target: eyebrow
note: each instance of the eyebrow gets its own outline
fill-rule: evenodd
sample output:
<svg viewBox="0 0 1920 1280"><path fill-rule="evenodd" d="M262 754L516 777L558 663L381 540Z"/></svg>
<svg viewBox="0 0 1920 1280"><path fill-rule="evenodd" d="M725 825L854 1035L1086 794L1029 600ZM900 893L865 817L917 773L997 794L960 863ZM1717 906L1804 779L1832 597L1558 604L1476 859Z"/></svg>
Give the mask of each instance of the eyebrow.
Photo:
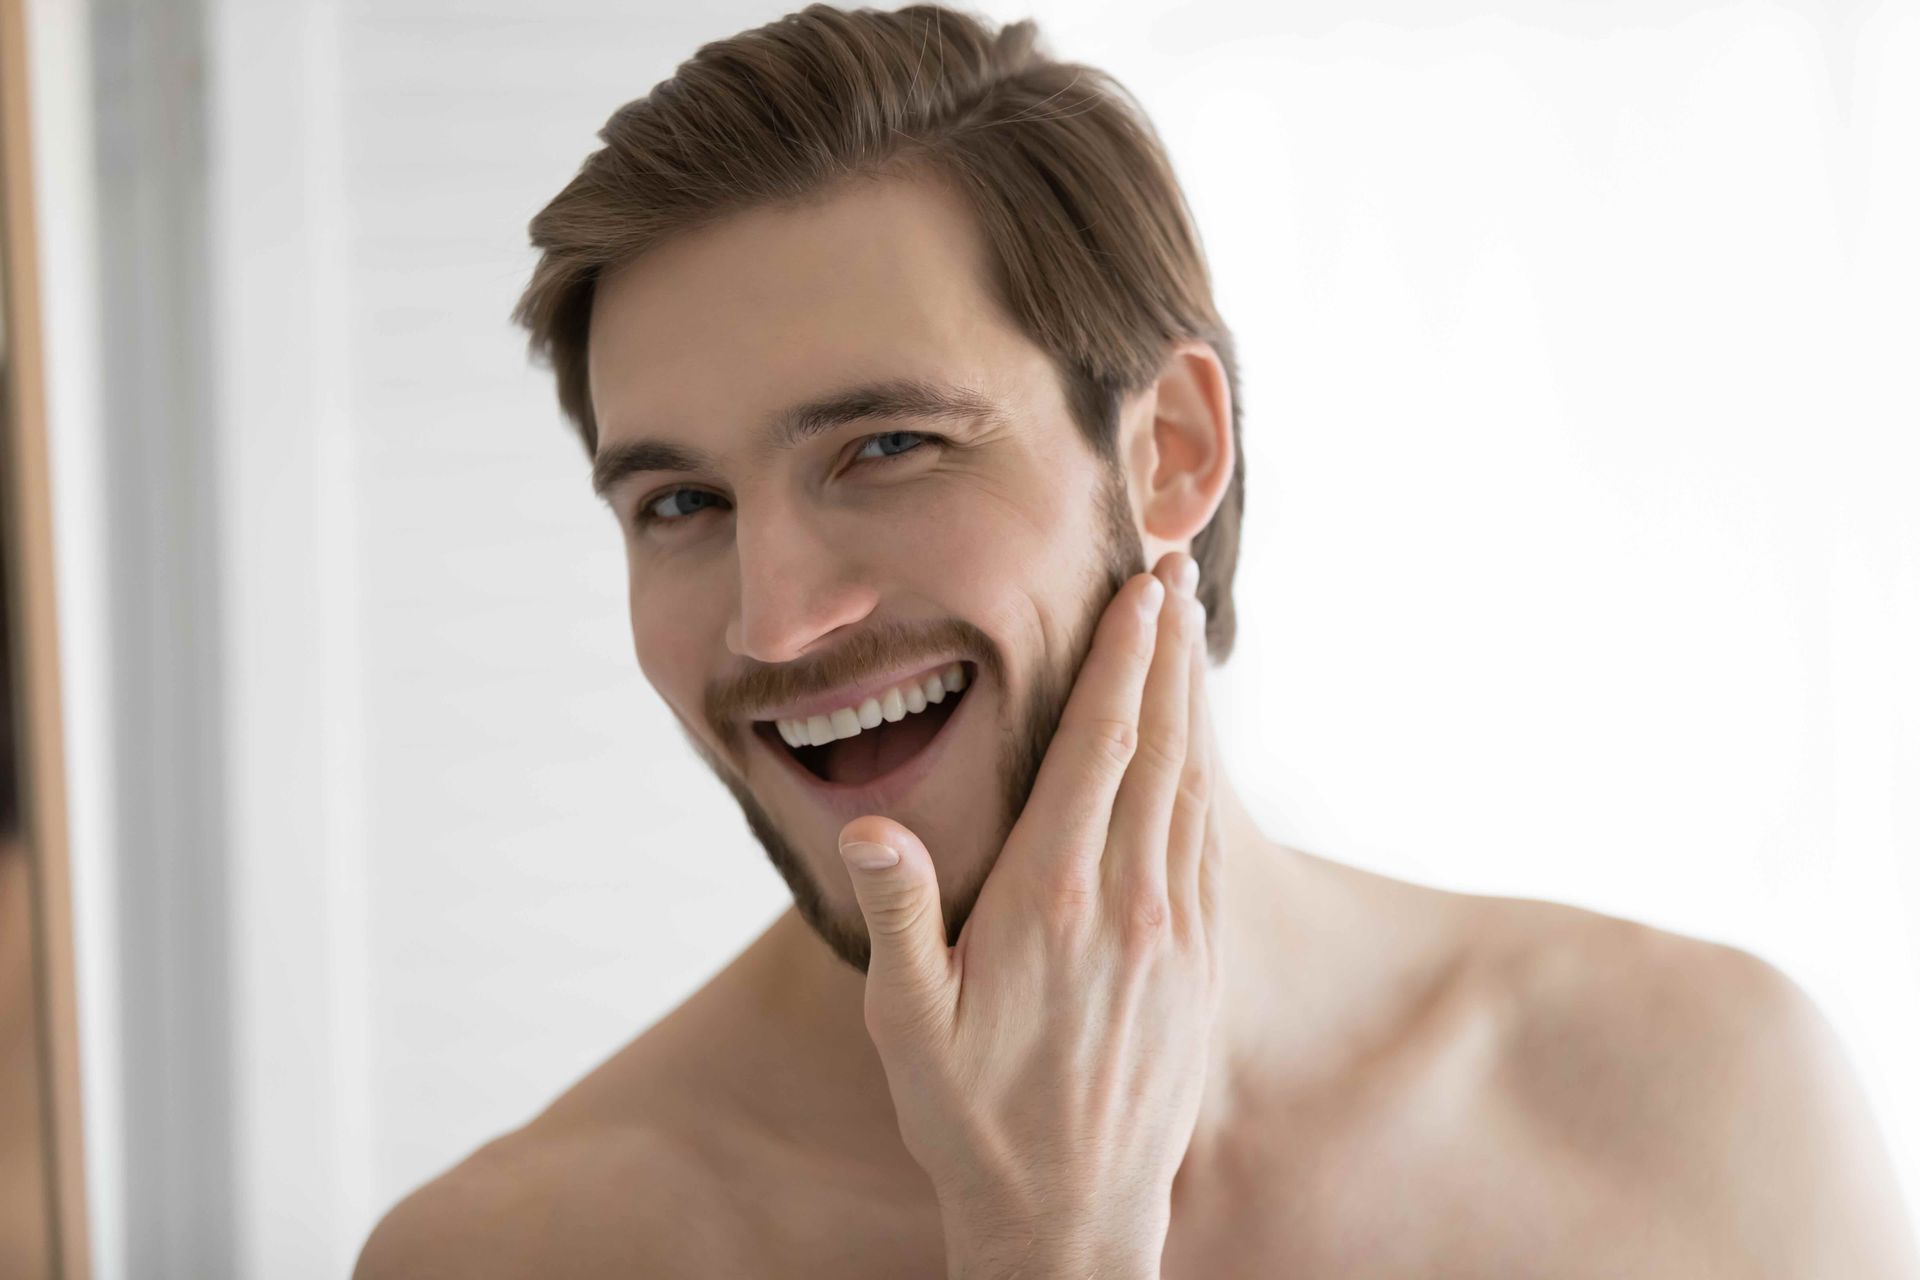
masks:
<svg viewBox="0 0 1920 1280"><path fill-rule="evenodd" d="M968 387L903 378L846 389L783 409L771 417L762 432L770 448L791 448L829 430L856 421L909 418L918 420L969 423L1005 421L1005 414L986 396ZM596 452L592 473L593 491L604 499L613 486L630 474L646 471L696 471L717 469L712 453L656 439L636 439L602 447Z"/></svg>

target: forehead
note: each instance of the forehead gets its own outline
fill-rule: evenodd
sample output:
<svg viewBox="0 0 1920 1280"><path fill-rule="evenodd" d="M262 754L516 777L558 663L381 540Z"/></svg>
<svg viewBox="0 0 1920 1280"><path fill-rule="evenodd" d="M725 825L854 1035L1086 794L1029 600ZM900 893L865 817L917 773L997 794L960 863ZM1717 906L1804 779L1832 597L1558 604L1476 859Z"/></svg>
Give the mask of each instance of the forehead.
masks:
<svg viewBox="0 0 1920 1280"><path fill-rule="evenodd" d="M968 384L995 398L1010 397L1047 367L1043 353L1020 333L989 291L987 244L963 198L944 183L923 177L856 180L801 206L749 209L679 236L603 278L596 290L588 347L589 388L603 444L637 436L672 436L718 451L782 407L861 381L913 377Z"/></svg>

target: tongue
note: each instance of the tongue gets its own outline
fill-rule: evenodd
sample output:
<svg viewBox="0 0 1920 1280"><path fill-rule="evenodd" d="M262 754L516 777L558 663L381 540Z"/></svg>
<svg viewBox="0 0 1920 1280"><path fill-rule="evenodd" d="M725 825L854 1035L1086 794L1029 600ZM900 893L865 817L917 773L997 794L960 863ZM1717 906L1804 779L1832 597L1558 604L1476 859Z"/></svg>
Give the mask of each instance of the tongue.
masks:
<svg viewBox="0 0 1920 1280"><path fill-rule="evenodd" d="M862 785L890 772L912 758L933 738L951 710L954 699L947 703L894 722L885 722L852 738L841 739L824 746L818 770L826 780L839 784Z"/></svg>

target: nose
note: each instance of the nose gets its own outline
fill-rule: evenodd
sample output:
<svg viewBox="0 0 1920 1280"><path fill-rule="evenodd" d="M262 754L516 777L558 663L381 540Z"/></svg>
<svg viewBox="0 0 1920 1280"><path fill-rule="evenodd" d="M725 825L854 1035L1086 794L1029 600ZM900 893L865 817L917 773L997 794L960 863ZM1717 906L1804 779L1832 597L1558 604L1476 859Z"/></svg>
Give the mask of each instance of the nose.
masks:
<svg viewBox="0 0 1920 1280"><path fill-rule="evenodd" d="M863 580L859 556L838 545L791 509L763 507L755 513L736 510L735 539L739 578L738 604L727 630L727 645L733 653L767 664L792 661L814 649L842 628L856 623L873 612L878 592Z"/></svg>

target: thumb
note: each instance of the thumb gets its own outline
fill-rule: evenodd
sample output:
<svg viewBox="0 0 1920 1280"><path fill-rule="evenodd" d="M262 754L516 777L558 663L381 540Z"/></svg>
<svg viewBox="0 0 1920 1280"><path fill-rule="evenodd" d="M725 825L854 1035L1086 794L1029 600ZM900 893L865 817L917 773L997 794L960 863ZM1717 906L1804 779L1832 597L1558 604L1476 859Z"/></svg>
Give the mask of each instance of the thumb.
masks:
<svg viewBox="0 0 1920 1280"><path fill-rule="evenodd" d="M871 948L867 984L870 1027L874 1014L911 1024L939 1009L949 982L949 953L936 873L927 850L911 831L891 819L870 815L850 821L840 832L839 846L866 924Z"/></svg>

